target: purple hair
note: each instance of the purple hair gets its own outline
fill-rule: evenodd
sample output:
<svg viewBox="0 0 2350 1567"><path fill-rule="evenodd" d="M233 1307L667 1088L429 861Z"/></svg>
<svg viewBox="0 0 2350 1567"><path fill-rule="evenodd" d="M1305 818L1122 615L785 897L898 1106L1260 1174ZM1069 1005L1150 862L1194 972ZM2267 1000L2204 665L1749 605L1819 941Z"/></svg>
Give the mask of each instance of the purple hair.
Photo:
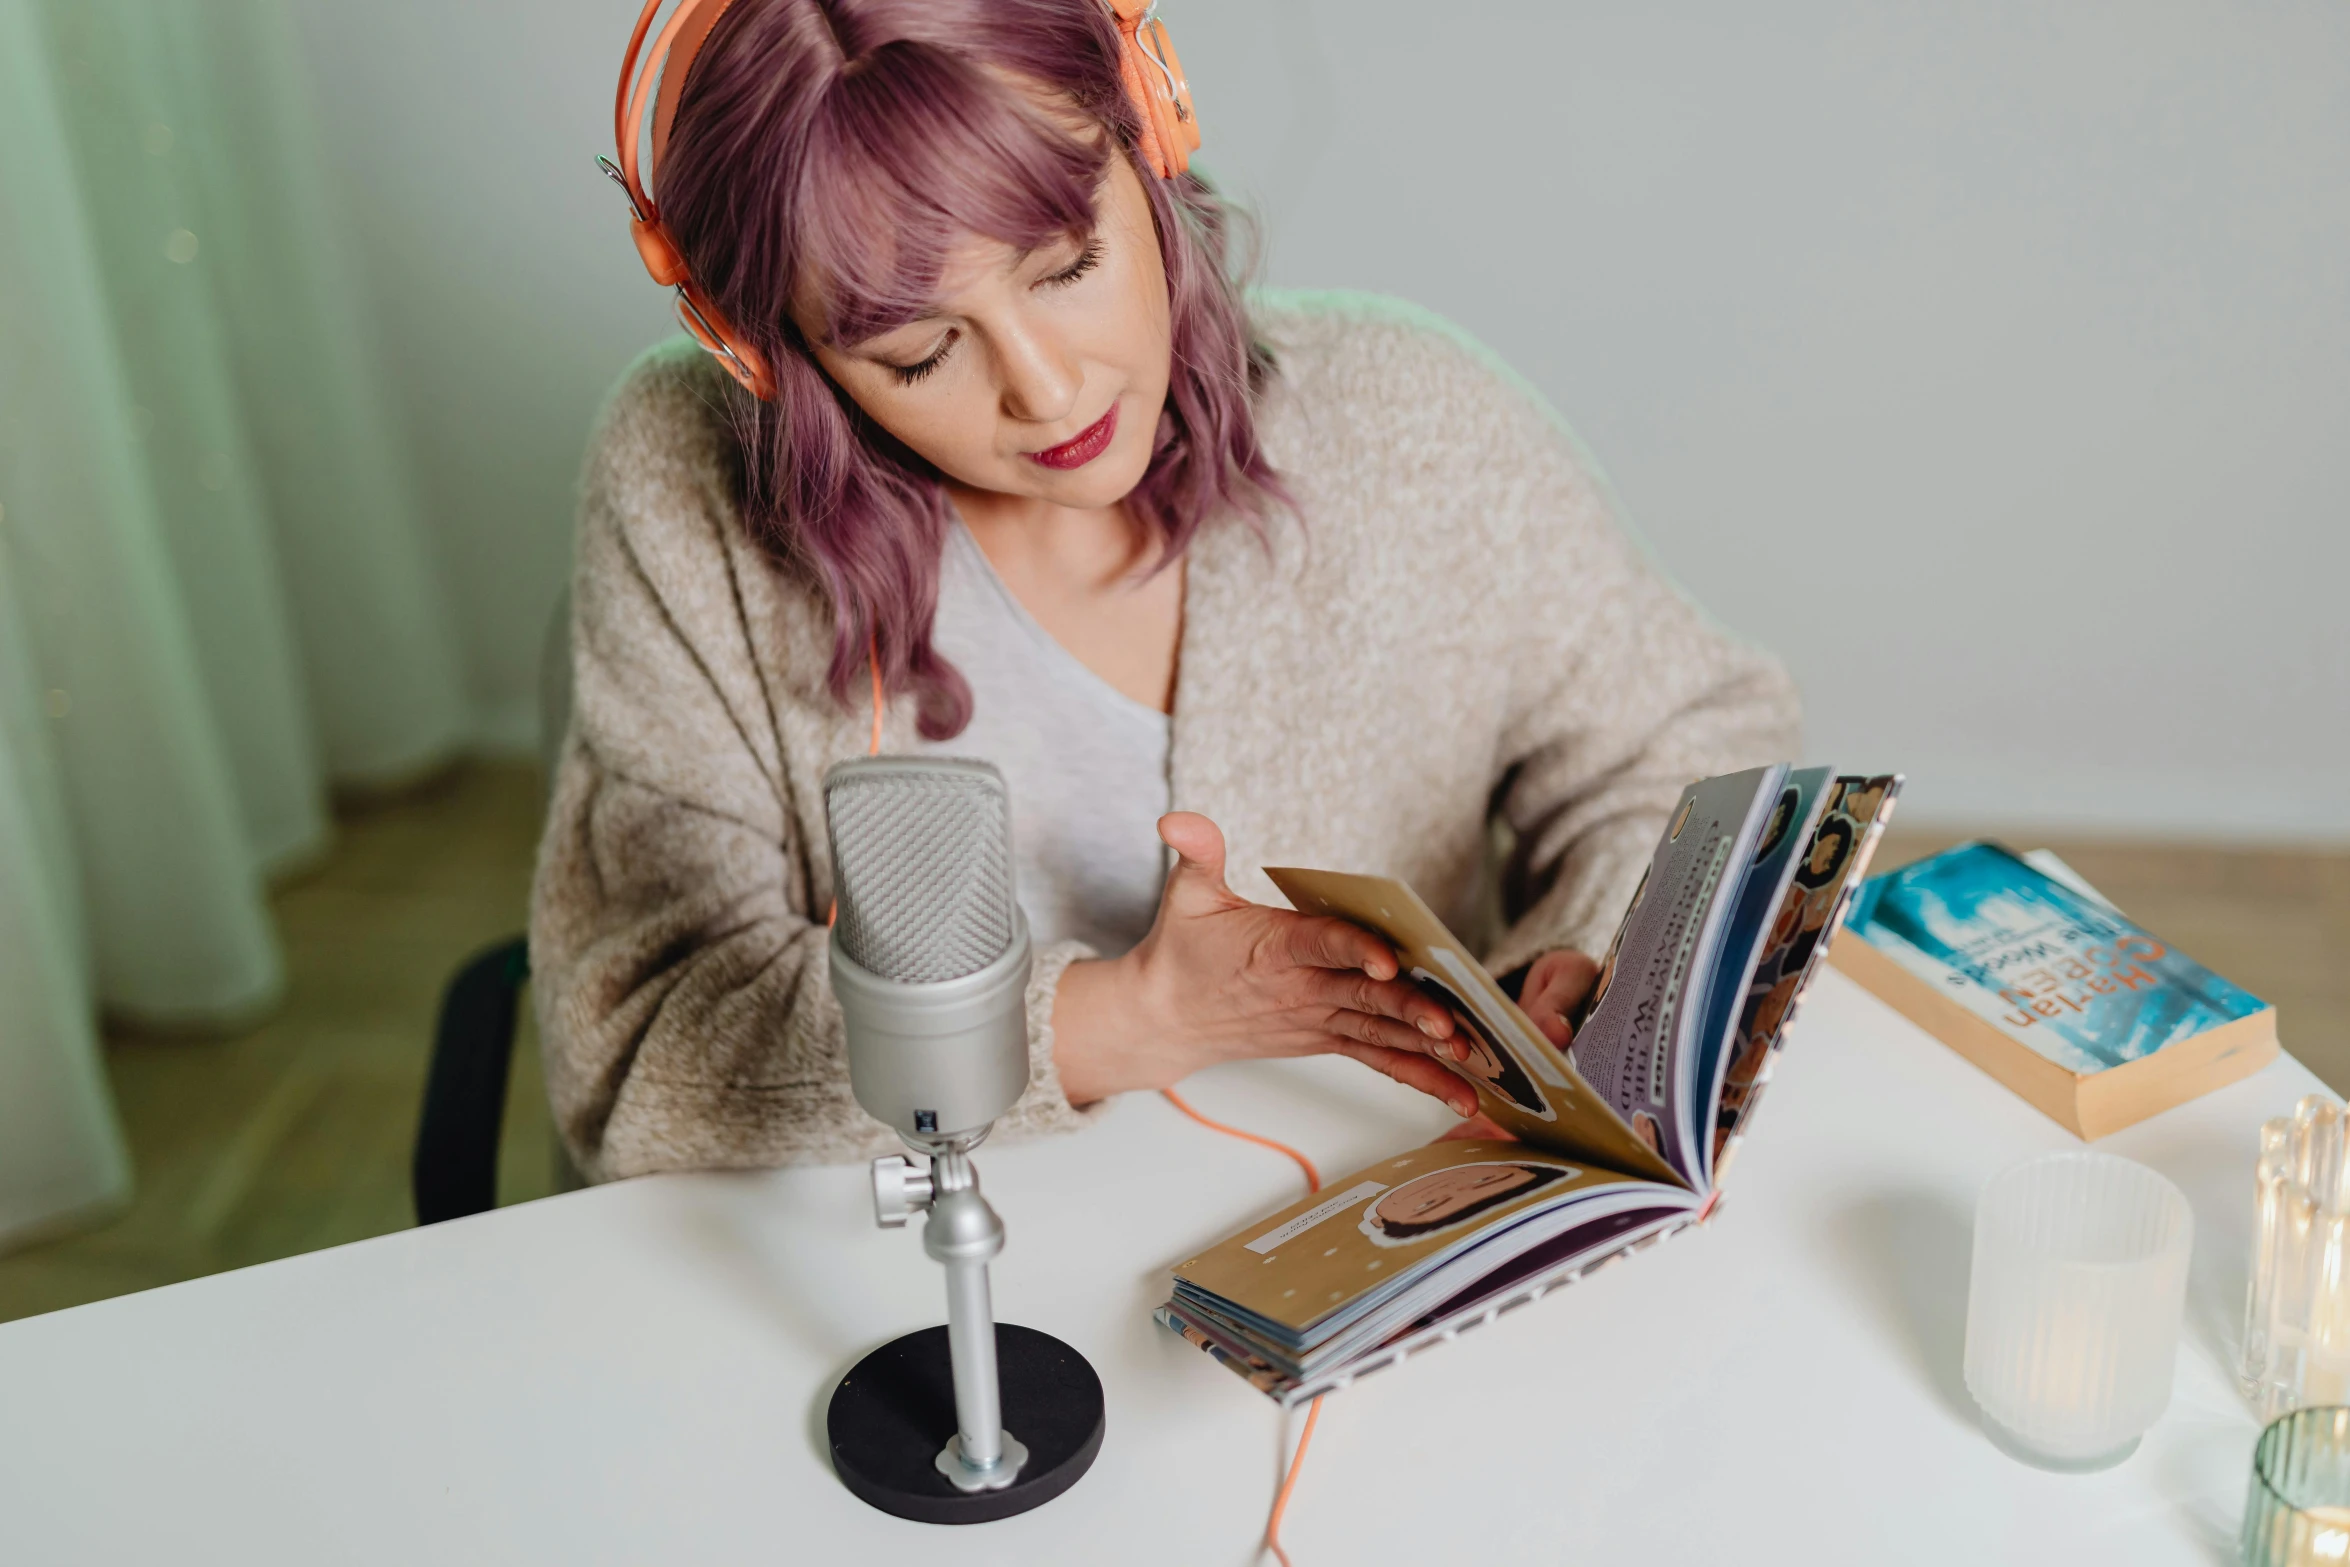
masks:
<svg viewBox="0 0 2350 1567"><path fill-rule="evenodd" d="M1197 175L1158 180L1135 152L1142 125L1120 82L1117 32L1103 0L734 0L690 67L658 176L659 206L699 285L774 371L775 401L729 397L742 459L742 507L754 536L815 572L831 596L835 637L827 684L844 705L855 702L870 638L887 688L915 692L922 735L948 739L969 722L970 688L932 646L940 560L951 512L937 471L874 424L820 369L789 313L804 288L825 303L829 336L851 343L926 314L950 249L970 233L1029 248L1094 226L1097 188L1120 151L1134 163L1152 208L1170 293L1172 356L1169 396L1146 472L1125 503L1174 560L1206 519L1226 509L1261 527L1288 497L1257 441L1253 406L1273 367L1253 335L1226 260L1227 209ZM1038 91L1070 105L1081 123L1059 124L1039 109Z"/></svg>

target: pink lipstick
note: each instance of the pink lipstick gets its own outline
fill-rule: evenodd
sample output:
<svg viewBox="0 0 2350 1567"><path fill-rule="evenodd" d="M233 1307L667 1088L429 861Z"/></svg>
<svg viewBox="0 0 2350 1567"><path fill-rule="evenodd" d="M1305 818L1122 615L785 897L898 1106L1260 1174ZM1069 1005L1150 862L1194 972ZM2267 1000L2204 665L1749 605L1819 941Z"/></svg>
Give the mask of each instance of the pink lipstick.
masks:
<svg viewBox="0 0 2350 1567"><path fill-rule="evenodd" d="M1029 459L1043 466L1058 470L1072 470L1083 466L1098 457L1112 441L1116 431L1118 410L1114 401L1108 411L1098 420L1072 439L1057 446L1026 454Z"/></svg>

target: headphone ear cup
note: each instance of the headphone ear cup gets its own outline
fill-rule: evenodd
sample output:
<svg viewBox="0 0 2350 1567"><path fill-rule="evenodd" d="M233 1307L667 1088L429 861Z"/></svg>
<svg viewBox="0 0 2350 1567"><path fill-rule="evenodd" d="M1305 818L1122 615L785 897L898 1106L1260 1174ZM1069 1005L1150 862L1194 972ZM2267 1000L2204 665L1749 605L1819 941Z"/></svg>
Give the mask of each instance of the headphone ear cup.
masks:
<svg viewBox="0 0 2350 1567"><path fill-rule="evenodd" d="M1160 76L1157 65L1144 62L1154 89L1149 95L1163 159L1168 167L1169 177L1186 172L1190 154L1202 144L1196 113L1190 99L1188 83L1165 23L1153 21L1151 44L1165 64L1167 76ZM1169 76L1176 85L1170 94L1165 83Z"/></svg>
<svg viewBox="0 0 2350 1567"><path fill-rule="evenodd" d="M1200 136L1180 63L1164 23L1150 20L1147 42L1140 26L1130 30L1120 18L1120 74L1125 90L1143 125L1138 148L1154 174L1165 180L1186 171L1190 152L1200 146ZM1131 8L1139 12L1144 8L1137 3Z"/></svg>
<svg viewBox="0 0 2350 1567"><path fill-rule="evenodd" d="M1127 95L1141 122L1138 149L1154 174L1161 179L1169 178L1173 172L1168 155L1170 149L1161 132L1163 92L1154 91L1146 75L1153 69L1143 58L1133 35L1121 32L1120 73Z"/></svg>
<svg viewBox="0 0 2350 1567"><path fill-rule="evenodd" d="M666 229L659 223L638 219L631 223L632 237L648 273L656 283L664 287L673 287L686 278L687 268L684 259Z"/></svg>

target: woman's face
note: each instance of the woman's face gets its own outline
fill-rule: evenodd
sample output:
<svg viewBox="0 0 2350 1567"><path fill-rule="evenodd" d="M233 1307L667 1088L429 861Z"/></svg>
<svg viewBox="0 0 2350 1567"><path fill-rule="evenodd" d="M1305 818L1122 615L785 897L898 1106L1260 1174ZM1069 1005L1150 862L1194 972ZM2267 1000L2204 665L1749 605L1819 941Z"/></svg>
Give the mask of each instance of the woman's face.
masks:
<svg viewBox="0 0 2350 1567"><path fill-rule="evenodd" d="M1166 278L1150 207L1129 159L1115 157L1098 199L1099 224L1092 235L1061 238L1025 253L999 241L970 237L950 256L932 314L856 344L822 342L813 309L794 313L821 366L867 415L957 485L1079 508L1114 506L1136 486L1149 463L1170 375L1170 311Z"/></svg>

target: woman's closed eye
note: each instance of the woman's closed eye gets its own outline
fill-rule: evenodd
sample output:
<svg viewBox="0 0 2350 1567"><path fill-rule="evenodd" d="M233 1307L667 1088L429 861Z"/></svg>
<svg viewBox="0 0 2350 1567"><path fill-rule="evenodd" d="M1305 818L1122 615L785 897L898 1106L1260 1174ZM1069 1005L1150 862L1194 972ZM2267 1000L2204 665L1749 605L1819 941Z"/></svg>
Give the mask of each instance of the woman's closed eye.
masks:
<svg viewBox="0 0 2350 1567"><path fill-rule="evenodd" d="M1100 237L1089 237L1079 253L1070 263L1037 279L1035 288L1056 289L1073 284L1098 267L1107 251ZM916 384L937 370L946 361L960 336L959 332L950 329L939 340L931 352L913 364L888 363L887 367L902 386Z"/></svg>
<svg viewBox="0 0 2350 1567"><path fill-rule="evenodd" d="M925 358L916 363L908 365L891 364L887 366L901 384L912 385L922 380L943 364L957 339L958 333L950 331L942 336L934 350Z"/></svg>
<svg viewBox="0 0 2350 1567"><path fill-rule="evenodd" d="M1068 265L1040 279L1038 287L1061 287L1075 282L1097 267L1106 253L1103 241L1097 236L1089 238L1079 255Z"/></svg>

